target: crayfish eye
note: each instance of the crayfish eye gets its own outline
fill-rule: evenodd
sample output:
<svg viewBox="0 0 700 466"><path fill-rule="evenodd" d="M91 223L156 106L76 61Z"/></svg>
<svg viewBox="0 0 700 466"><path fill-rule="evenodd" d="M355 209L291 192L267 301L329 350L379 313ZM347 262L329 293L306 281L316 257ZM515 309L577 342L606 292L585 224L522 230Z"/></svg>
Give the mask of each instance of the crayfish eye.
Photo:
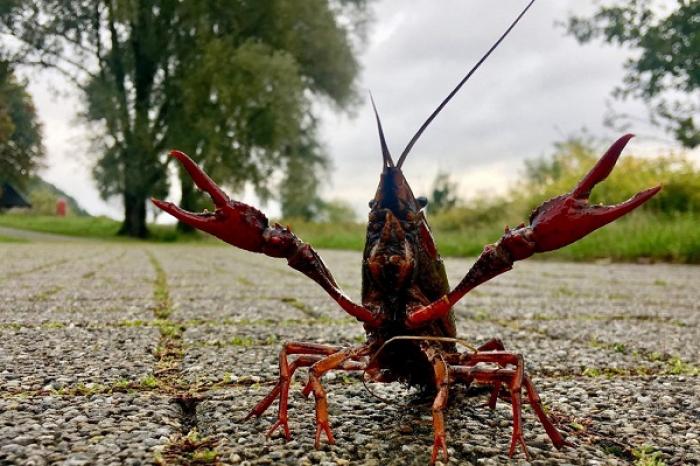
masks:
<svg viewBox="0 0 700 466"><path fill-rule="evenodd" d="M368 205L371 210L374 206L375 206L376 202L373 198L372 200L369 201Z"/></svg>
<svg viewBox="0 0 700 466"><path fill-rule="evenodd" d="M420 196L416 198L416 201L421 209L425 208L428 204L428 200L427 197L423 196Z"/></svg>

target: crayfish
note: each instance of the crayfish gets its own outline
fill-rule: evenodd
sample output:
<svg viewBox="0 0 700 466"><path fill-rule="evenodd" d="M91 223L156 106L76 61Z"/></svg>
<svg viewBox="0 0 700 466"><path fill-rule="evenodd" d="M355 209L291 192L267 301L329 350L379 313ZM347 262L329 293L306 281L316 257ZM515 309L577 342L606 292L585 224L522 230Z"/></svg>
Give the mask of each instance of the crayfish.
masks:
<svg viewBox="0 0 700 466"><path fill-rule="evenodd" d="M509 451L511 457L520 445L527 456L522 429L522 404L529 403L555 447L561 448L568 444L546 414L532 381L525 371L523 357L507 350L498 338L468 351L459 351L453 307L470 290L513 267L514 262L568 245L637 208L661 190L659 186L642 191L626 201L612 206L590 205L588 201L592 188L609 175L631 134L619 138L570 192L546 201L532 212L528 224L508 229L496 243L485 246L475 263L456 287L451 289L425 214L426 199L414 195L401 169L411 148L431 121L516 24L532 4L533 0L492 47L421 126L395 163L387 146L374 100L372 104L378 128L383 164L378 187L371 202L362 265L362 304L356 303L342 291L317 252L286 227L270 223L265 215L254 207L231 199L184 153L172 150L171 155L182 164L198 187L209 194L215 206L214 212L191 213L171 203L153 199L154 204L181 221L239 248L277 258L285 258L289 266L307 276L321 286L343 311L364 324L366 343L353 347L286 341L279 355L279 379L270 392L251 410L246 419L260 416L278 399L277 421L269 428L268 436L280 428L289 440L288 399L291 379L298 368L308 367L308 378L302 394L314 394L316 417L315 446L319 448L322 434L334 444L322 376L331 370L363 371L365 379L376 382L402 382L421 387L433 396L432 417L434 436L431 464L435 462L440 452L448 459L444 415L450 389L457 384L468 386L473 383L491 387L489 406L493 409L500 397L512 405L513 427Z"/></svg>

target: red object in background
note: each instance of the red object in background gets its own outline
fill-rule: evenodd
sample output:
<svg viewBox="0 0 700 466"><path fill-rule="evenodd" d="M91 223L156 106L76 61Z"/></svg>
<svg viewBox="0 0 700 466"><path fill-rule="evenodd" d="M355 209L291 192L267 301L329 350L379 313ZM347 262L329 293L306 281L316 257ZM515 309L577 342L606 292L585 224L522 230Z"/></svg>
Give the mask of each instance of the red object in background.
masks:
<svg viewBox="0 0 700 466"><path fill-rule="evenodd" d="M56 203L56 215L60 217L65 217L67 212L67 203L65 199L63 198L59 198Z"/></svg>

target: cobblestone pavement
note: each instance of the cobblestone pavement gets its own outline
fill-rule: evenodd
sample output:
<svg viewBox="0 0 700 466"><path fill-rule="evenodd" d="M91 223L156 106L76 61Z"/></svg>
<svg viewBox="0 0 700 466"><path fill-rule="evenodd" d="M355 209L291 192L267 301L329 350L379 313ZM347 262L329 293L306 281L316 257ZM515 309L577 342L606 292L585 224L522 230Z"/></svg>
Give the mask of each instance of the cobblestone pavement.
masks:
<svg viewBox="0 0 700 466"><path fill-rule="evenodd" d="M432 443L430 405L402 404L410 399L403 386L370 384L373 391L400 404L380 402L365 390L358 375L329 374L324 379L336 444L313 449L314 403L299 394L305 371L297 371L290 397L290 423L293 439L287 443L277 434L266 440L265 433L276 417L276 405L258 419L243 423L241 419L274 385L281 341L289 339L348 345L363 341L362 326L343 315L316 285L280 261L220 246L82 242L0 244L0 464L44 465L141 464L362 464L379 465L428 464ZM473 291L456 308L460 336L477 344L499 336L509 350L521 352L549 413L574 447L555 451L529 407L524 410L529 461L520 450L510 464L658 464L700 464L700 267L665 265L581 264L529 261ZM456 387L446 416L450 464L506 464L511 430L510 405L500 402L494 412L483 406L488 394ZM323 255L342 287L356 299L360 292L360 254L324 250ZM472 261L448 258L448 272L454 283L465 273Z"/></svg>

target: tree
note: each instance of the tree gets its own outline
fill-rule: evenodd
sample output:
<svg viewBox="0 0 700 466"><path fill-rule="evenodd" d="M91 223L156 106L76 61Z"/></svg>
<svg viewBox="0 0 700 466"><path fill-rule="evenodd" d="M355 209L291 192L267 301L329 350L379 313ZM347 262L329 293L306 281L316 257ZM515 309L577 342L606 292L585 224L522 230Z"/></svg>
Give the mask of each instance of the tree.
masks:
<svg viewBox="0 0 700 466"><path fill-rule="evenodd" d="M583 44L601 36L608 43L631 47L637 53L625 63L626 74L622 85L614 90L614 95L621 100L630 97L640 98L648 105L652 123L665 127L683 147L694 148L700 144L700 130L697 119L700 108L700 3L696 0L676 0L671 8L667 1L662 6L653 0L628 0L609 5L600 6L591 18L571 17L567 26L568 32Z"/></svg>
<svg viewBox="0 0 700 466"><path fill-rule="evenodd" d="M25 85L17 80L7 62L0 61L0 181L9 181L22 188L26 187L27 182L42 160L44 153L40 123L38 122L34 105Z"/></svg>
<svg viewBox="0 0 700 466"><path fill-rule="evenodd" d="M452 181L448 173L443 172L439 172L434 180L428 205L427 207L429 212L434 213L448 210L456 206L458 201L457 192L458 187L456 182Z"/></svg>
<svg viewBox="0 0 700 466"><path fill-rule="evenodd" d="M94 1L42 0L16 0L0 8L0 27L23 43L16 55L23 63L55 68L70 78L83 93L85 103L84 117L98 129L94 142L100 156L93 171L104 197L122 195L126 215L120 232L134 236L146 236L146 199L166 192L167 158L162 156L164 149L176 147L189 153L215 178L235 191L249 181L263 199L271 196L270 174L294 166L296 158L309 159L303 148L316 138L311 102L314 96L323 96L340 108L350 104L354 95L353 82L358 70L351 43L352 28L362 23L364 0L312 0L301 2L286 0L248 1L108 0ZM181 176L183 208L194 209L200 201L188 176ZM308 164L307 169L314 173L324 164ZM315 159L325 160L325 155L317 150Z"/></svg>

